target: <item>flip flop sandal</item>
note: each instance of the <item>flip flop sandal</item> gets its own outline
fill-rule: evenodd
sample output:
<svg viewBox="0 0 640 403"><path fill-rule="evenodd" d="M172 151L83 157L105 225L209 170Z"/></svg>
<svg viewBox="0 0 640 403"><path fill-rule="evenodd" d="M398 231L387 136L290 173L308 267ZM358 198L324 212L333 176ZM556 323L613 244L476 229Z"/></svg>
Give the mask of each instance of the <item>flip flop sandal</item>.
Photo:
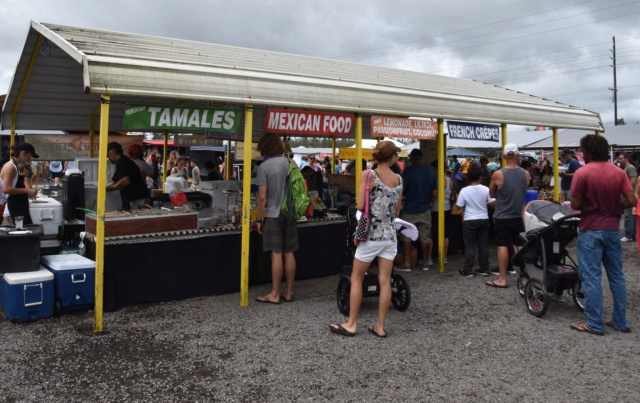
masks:
<svg viewBox="0 0 640 403"><path fill-rule="evenodd" d="M262 303L275 304L280 304L281 302L280 300L276 301L271 300L267 298L264 296L260 296L255 298L255 301Z"/></svg>
<svg viewBox="0 0 640 403"><path fill-rule="evenodd" d="M350 332L347 330L341 325L330 325L330 331L333 333L341 335L347 337L353 337L357 334L356 333ZM338 327L333 327L336 326Z"/></svg>
<svg viewBox="0 0 640 403"><path fill-rule="evenodd" d="M375 331L375 327L374 326L370 326L368 329L369 332L374 335L380 338L386 338L387 336L387 334L386 333L382 335Z"/></svg>
<svg viewBox="0 0 640 403"><path fill-rule="evenodd" d="M604 335L604 332L598 332L592 329L585 324L578 324L574 323L569 327L574 330L591 334L602 336Z"/></svg>
<svg viewBox="0 0 640 403"><path fill-rule="evenodd" d="M618 329L613 326L612 320L609 320L605 322L605 325L610 327L617 331L624 333L631 333L631 329L629 328L624 329L622 330Z"/></svg>

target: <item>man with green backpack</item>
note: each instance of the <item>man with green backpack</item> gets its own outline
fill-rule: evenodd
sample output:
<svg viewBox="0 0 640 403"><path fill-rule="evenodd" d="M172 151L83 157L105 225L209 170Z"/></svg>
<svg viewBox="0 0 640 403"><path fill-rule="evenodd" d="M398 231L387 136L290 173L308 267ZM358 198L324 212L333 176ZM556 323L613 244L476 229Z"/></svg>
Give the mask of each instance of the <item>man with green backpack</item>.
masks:
<svg viewBox="0 0 640 403"><path fill-rule="evenodd" d="M257 230L263 237L263 251L271 251L272 283L271 293L255 298L259 302L276 304L293 301L293 287L296 269L295 257L293 252L298 249L297 220L304 212L308 206L309 201L300 170L289 159L283 156L285 146L279 136L273 133L266 133L258 143L257 148L264 160L257 169L256 183L258 187L257 206ZM286 290L282 294L280 290L283 273L286 281Z"/></svg>

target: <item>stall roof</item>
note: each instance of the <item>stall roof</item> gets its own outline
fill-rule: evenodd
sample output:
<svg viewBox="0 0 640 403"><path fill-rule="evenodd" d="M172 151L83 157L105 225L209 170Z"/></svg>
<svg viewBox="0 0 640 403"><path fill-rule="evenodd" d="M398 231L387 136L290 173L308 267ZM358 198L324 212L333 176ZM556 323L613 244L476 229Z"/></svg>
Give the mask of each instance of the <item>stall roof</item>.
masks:
<svg viewBox="0 0 640 403"><path fill-rule="evenodd" d="M605 131L602 135L607 138L609 144L617 148L632 147L636 147L640 146L640 124L629 125L607 126ZM590 133L583 130L578 130L572 129L559 132L558 139L558 148L578 148L580 143L580 139L585 135ZM527 144L524 148L531 149L553 149L553 139L551 131L539 132L540 133L549 133L544 138L538 141Z"/></svg>
<svg viewBox="0 0 640 403"><path fill-rule="evenodd" d="M16 128L24 129L86 130L103 93L111 94L110 130L122 130L124 102L130 102L174 104L185 100L192 104L211 102L226 104L244 104L340 111L353 113L434 118L593 130L602 130L602 123L598 113L519 92L475 81L333 60L174 39L75 27L32 21L2 112L2 128L10 127L12 115L32 57L35 61L17 113Z"/></svg>

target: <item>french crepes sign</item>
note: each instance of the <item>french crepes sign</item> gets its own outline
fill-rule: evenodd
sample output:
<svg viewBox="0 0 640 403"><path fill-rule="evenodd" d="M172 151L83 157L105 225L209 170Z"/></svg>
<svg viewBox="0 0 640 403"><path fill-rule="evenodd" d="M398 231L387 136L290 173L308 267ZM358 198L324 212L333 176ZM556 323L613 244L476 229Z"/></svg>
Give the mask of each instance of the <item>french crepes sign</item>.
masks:
<svg viewBox="0 0 640 403"><path fill-rule="evenodd" d="M481 124L455 121L447 121L448 133L449 137L453 139L459 139L500 142L500 125Z"/></svg>
<svg viewBox="0 0 640 403"><path fill-rule="evenodd" d="M265 132L270 133L277 133L292 134L301 136L308 135L313 135L329 137L340 136L348 136L354 126L355 115L351 114L300 110L278 109L268 109L265 121Z"/></svg>
<svg viewBox="0 0 640 403"><path fill-rule="evenodd" d="M206 107L157 105L127 104L124 111L124 128L134 130L178 130L189 131L210 130L228 132L236 132L240 123L241 113L240 109L213 107Z"/></svg>
<svg viewBox="0 0 640 403"><path fill-rule="evenodd" d="M438 131L437 122L429 120L413 119L379 116L371 116L371 137L384 137L407 138L426 140L436 140Z"/></svg>

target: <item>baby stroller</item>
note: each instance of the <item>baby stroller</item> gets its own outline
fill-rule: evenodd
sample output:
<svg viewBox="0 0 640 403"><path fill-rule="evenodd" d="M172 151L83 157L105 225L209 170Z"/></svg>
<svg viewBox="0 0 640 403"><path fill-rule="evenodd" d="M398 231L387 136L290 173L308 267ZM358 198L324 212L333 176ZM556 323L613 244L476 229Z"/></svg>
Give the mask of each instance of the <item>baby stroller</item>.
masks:
<svg viewBox="0 0 640 403"><path fill-rule="evenodd" d="M351 274L356 247L353 242L355 231L357 226L356 211L357 213L356 204L351 204L347 211L347 223L345 245L345 254L342 263L342 270L337 289L337 304L340 312L344 315L349 315L350 303ZM397 310L402 312L408 309L411 299L410 286L403 277L393 271L391 277L392 303ZM374 297L379 296L379 284L376 261L373 261L363 280L363 297Z"/></svg>
<svg viewBox="0 0 640 403"><path fill-rule="evenodd" d="M577 227L580 221L579 215L571 215L568 210L558 203L540 200L534 200L527 205L523 214L526 244L516 254L512 260L514 265L520 268L517 280L518 292L525 300L529 313L540 318L547 312L551 295L562 296L564 290L568 290L578 308L582 311L584 307L584 296L578 274L577 264L567 251L567 245L577 237Z"/></svg>

